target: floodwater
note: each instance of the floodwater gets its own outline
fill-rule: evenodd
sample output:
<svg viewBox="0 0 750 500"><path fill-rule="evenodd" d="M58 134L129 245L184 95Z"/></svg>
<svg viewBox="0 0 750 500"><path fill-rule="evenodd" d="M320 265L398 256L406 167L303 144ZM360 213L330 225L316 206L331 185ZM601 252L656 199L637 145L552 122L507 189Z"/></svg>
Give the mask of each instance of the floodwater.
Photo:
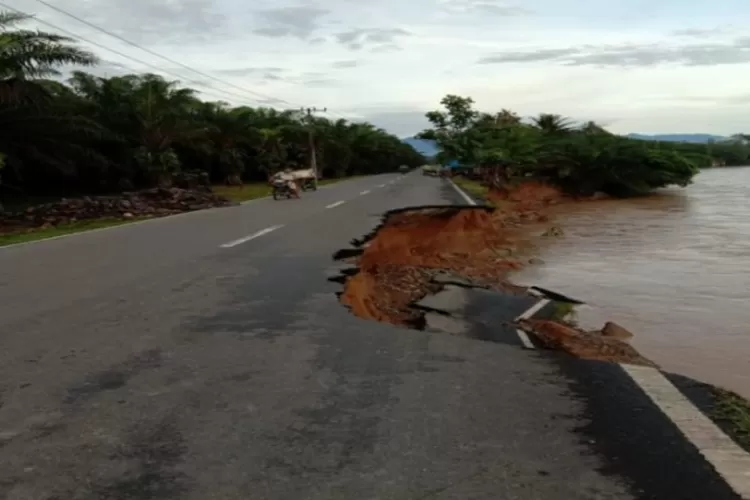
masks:
<svg viewBox="0 0 750 500"><path fill-rule="evenodd" d="M543 286L586 302L578 311L578 324L587 329L598 328L609 319L634 332L633 346L666 370L731 389L750 398L750 167L705 170L698 175L690 187L665 190L645 198L584 203L568 208L556 218L555 224L564 229L565 235L542 247L538 255L545 263L528 267L514 275L513 280L519 284Z"/></svg>

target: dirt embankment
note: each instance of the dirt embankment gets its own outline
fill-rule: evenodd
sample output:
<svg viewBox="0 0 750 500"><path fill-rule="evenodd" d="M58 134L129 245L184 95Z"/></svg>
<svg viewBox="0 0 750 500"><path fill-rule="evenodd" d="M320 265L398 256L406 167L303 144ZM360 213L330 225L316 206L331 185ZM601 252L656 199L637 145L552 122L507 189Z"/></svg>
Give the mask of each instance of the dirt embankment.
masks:
<svg viewBox="0 0 750 500"><path fill-rule="evenodd" d="M29 208L20 212L0 214L0 234L14 233L67 224L79 221L116 218L127 219L138 217L157 217L183 212L230 205L234 203L213 193L209 188L182 189L174 187L172 188L157 188L111 196L101 196L66 199Z"/></svg>
<svg viewBox="0 0 750 500"><path fill-rule="evenodd" d="M363 252L354 259L360 271L345 281L340 300L358 317L399 325L420 327L423 313L410 305L442 288L431 279L437 272L446 271L482 286L517 294L527 294L527 288L516 286L507 280L508 273L528 263L532 237L529 228L535 228L541 237L560 234L560 230L548 224L549 206L573 202L554 188L540 183L528 182L502 192L490 192L488 196L494 207L419 207L387 213L378 229L358 243ZM536 337L541 345L585 358L648 364L625 340L626 335L612 335L600 332L584 332L556 320L522 322L520 326Z"/></svg>
<svg viewBox="0 0 750 500"><path fill-rule="evenodd" d="M364 252L356 259L360 272L346 281L341 300L356 316L397 324L408 324L419 314L409 308L409 304L436 289L428 283L433 271L447 270L491 287L516 288L505 279L509 271L520 268L523 263L517 252L523 245L521 227L527 224L546 221L545 207L565 200L557 190L540 184L526 184L511 192L491 192L491 199L497 208L481 207L420 207L387 213L379 228L363 242Z"/></svg>

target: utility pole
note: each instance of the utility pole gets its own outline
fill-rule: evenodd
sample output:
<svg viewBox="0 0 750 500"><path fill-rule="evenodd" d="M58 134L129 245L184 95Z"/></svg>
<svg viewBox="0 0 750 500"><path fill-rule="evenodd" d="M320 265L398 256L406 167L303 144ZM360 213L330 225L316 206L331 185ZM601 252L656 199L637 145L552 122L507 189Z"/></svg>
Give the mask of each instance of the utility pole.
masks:
<svg viewBox="0 0 750 500"><path fill-rule="evenodd" d="M318 175L317 162L315 145L313 121L312 120L314 112L326 112L327 108L320 109L313 107L311 108L301 108L301 112L303 113L303 118L306 122L308 127L308 146L310 150L309 167L314 173L316 181L317 183Z"/></svg>

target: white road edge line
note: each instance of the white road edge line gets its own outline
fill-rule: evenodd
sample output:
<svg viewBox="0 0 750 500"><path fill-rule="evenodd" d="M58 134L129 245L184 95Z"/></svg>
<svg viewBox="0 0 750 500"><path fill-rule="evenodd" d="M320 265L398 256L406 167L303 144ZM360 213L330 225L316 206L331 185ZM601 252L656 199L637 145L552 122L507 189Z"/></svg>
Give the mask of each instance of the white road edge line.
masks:
<svg viewBox="0 0 750 500"><path fill-rule="evenodd" d="M537 312L551 302L549 299L541 299L515 319L516 321L527 320Z"/></svg>
<svg viewBox="0 0 750 500"><path fill-rule="evenodd" d="M516 322L529 319L537 312L551 302L548 298L541 299L517 317L515 319ZM517 328L516 332L521 342L526 349L535 349L534 345L524 330Z"/></svg>
<svg viewBox="0 0 750 500"><path fill-rule="evenodd" d="M338 201L334 203L328 205L324 208L331 209L329 208L334 208L341 205L345 203L345 201L341 200L343 201Z"/></svg>
<svg viewBox="0 0 750 500"><path fill-rule="evenodd" d="M370 190L365 190L361 192L360 191L360 195L365 195L370 193Z"/></svg>
<svg viewBox="0 0 750 500"><path fill-rule="evenodd" d="M386 186L386 184L381 184L375 187L379 188L382 188Z"/></svg>
<svg viewBox="0 0 750 500"><path fill-rule="evenodd" d="M516 329L516 332L524 348L533 350L535 347L528 335L524 330L520 329Z"/></svg>
<svg viewBox="0 0 750 500"><path fill-rule="evenodd" d="M448 179L448 181L452 187L456 190L467 203L469 205L473 206L477 205L476 201L474 200L464 191L450 179Z"/></svg>
<svg viewBox="0 0 750 500"><path fill-rule="evenodd" d="M704 414L699 410L656 368L633 365L621 364L622 368L678 429L698 450L735 492L744 500L750 500L750 456L722 431Z"/></svg>
<svg viewBox="0 0 750 500"><path fill-rule="evenodd" d="M219 246L222 248L230 248L242 244L259 237L265 235L284 226L282 225L276 225L257 231L257 232L242 238L237 239L223 244Z"/></svg>

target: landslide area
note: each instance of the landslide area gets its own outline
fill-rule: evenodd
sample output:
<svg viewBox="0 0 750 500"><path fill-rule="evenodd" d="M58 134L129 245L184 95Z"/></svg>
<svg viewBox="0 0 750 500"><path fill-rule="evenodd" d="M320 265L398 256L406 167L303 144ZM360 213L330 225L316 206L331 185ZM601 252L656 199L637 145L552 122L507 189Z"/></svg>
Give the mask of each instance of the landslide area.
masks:
<svg viewBox="0 0 750 500"><path fill-rule="evenodd" d="M346 273L339 299L356 317L415 328L424 328L424 311L412 306L427 295L438 293L445 286L434 279L437 274L449 274L467 284L509 294L528 295L528 289L514 284L508 280L508 274L529 262L535 238L558 236L563 232L549 222L550 206L579 201L565 197L558 189L539 182L527 182L502 191L490 191L487 199L493 205L473 206L420 206L390 211L383 216L380 225L362 239L353 242L354 249L343 249L333 258L348 261L356 265L356 271ZM534 336L539 346L566 352L580 358L650 364L627 343L627 335L611 336L606 331L584 332L559 317L543 321L519 321L518 326Z"/></svg>
<svg viewBox="0 0 750 500"><path fill-rule="evenodd" d="M436 271L448 271L485 286L510 290L524 290L505 280L509 271L520 268L523 264L520 253L527 244L520 230L522 226L549 220L544 211L549 205L559 203L564 199L559 190L540 183L526 183L510 191L493 191L490 195L491 206L424 206L395 210L385 214L380 225L370 234L355 244L363 250L355 260L360 272L346 280L340 299L358 317L409 326L418 325L419 313L408 307L411 303L440 288L429 281Z"/></svg>

